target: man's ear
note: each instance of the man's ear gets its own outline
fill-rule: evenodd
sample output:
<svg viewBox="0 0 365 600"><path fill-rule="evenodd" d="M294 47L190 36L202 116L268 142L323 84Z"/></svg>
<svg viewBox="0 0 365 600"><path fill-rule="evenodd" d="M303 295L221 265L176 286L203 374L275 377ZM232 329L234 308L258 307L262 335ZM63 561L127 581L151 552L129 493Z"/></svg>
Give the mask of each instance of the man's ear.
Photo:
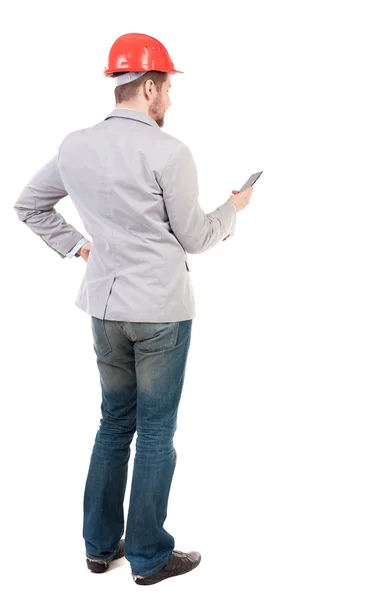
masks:
<svg viewBox="0 0 365 600"><path fill-rule="evenodd" d="M154 85L155 85L153 81L151 79L146 81L145 81L143 85L144 89L144 94L147 100L148 99L149 99L152 94Z"/></svg>

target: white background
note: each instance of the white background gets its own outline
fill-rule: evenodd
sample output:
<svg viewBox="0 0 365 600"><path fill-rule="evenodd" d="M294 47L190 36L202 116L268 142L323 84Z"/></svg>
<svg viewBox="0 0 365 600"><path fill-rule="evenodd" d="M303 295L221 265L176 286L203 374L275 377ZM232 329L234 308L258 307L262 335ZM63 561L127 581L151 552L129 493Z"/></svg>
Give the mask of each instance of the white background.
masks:
<svg viewBox="0 0 365 600"><path fill-rule="evenodd" d="M1 94L2 204L1 269L2 395L2 586L8 587L4 598L133 598L145 593L152 598L218 597L253 600L363 600L365 596L364 375L364 142L363 23L360 17L361 2L283 1L173 3L165 1L43 2L32 0L2 7L1 28L2 90ZM157 37L167 48L181 74L172 77L171 104L163 129L186 143L192 149L199 170L200 204L207 213L223 203L253 172L263 170L248 207L237 215L236 235L201 255L189 255L197 308L175 443L178 459L165 526L174 536L177 550L202 552L202 564L191 574L163 582L144 593L133 583L128 562L121 560L103 576L92 575L86 568L82 535L82 496L92 446L99 423L101 398L89 316L73 305L87 264L81 259L63 260L17 219L13 205L32 174L53 156L67 132L101 122L115 108L112 83L102 74L110 47L116 38L127 32L141 32ZM69 197L57 204L57 210L81 232L87 234ZM124 507L128 510L130 479Z"/></svg>

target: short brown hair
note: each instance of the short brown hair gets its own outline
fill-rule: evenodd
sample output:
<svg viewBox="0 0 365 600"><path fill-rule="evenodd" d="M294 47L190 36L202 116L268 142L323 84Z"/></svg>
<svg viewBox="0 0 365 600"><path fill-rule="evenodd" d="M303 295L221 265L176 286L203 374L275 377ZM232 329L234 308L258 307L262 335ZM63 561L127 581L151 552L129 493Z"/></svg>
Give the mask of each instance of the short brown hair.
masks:
<svg viewBox="0 0 365 600"><path fill-rule="evenodd" d="M164 82L167 80L168 74L169 73L157 71L149 71L138 79L127 84L117 86L114 91L115 95L116 104L124 102L129 101L134 98L137 94L139 89L144 82L150 79L154 82L158 91L160 91ZM113 73L113 77L120 75L120 73Z"/></svg>

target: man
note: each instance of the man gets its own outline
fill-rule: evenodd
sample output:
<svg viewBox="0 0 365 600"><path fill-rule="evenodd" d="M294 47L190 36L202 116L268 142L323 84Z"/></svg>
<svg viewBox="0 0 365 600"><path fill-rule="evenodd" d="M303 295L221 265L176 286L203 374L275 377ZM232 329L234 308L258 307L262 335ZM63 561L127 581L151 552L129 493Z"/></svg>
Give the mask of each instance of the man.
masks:
<svg viewBox="0 0 365 600"><path fill-rule="evenodd" d="M137 585L150 585L196 568L202 559L198 552L183 553L174 549L174 538L164 529L169 493L176 462L176 453L173 445L195 310L193 292L186 253L204 252L234 232L237 212L248 205L253 187L241 193L236 192L213 212L205 214L199 204L196 167L190 151L182 142L161 131L169 103L170 75L177 73L168 52L158 40L142 34L126 34L117 39L110 50L105 75L114 78L116 107L102 122L92 127L72 132L64 139L57 153L31 180L21 193L15 205L18 217L62 257L82 256L88 264L75 304L90 316L102 392L102 417L93 448L85 487L83 532L88 568L93 572L105 572L112 560L125 556L130 563L133 577ZM54 207L66 194L71 197L91 238L92 243L64 220ZM131 442L137 430L136 451L125 540L121 539L125 529L123 506Z"/></svg>

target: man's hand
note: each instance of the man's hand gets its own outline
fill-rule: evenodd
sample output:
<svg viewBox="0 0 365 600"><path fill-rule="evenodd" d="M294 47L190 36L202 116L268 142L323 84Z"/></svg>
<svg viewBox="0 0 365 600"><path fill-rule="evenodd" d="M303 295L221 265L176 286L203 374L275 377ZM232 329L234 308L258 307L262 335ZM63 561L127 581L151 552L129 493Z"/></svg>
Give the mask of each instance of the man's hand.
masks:
<svg viewBox="0 0 365 600"><path fill-rule="evenodd" d="M249 204L253 191L253 185L240 192L236 190L232 190L232 195L229 200L235 207L237 212L242 210Z"/></svg>
<svg viewBox="0 0 365 600"><path fill-rule="evenodd" d="M78 251L76 254L79 256L81 256L87 263L88 261L89 255L91 247L91 242L86 242Z"/></svg>

